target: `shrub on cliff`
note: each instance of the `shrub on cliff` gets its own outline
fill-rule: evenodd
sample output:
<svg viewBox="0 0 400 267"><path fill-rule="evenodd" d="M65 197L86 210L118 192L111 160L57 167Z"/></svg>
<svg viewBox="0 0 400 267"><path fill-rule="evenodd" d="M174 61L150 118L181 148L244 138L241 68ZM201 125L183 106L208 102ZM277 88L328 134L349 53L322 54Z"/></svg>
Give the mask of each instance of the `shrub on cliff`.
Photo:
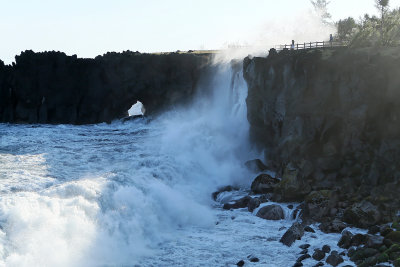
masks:
<svg viewBox="0 0 400 267"><path fill-rule="evenodd" d="M361 20L357 22L351 17L347 18L336 23L337 29L337 39L340 41L348 42L350 46L354 47L377 46L394 46L400 44L400 9L389 10L389 0L376 1L376 6L380 13L380 17L365 14Z"/></svg>

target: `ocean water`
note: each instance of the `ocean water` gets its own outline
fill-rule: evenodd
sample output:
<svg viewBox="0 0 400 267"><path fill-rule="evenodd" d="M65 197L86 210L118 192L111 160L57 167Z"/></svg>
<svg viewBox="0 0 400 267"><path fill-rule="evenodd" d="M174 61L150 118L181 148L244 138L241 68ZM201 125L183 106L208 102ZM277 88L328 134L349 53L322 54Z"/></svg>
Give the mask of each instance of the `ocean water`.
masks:
<svg viewBox="0 0 400 267"><path fill-rule="evenodd" d="M246 266L292 266L300 255L298 245L308 243L312 245L310 250L328 244L340 251L335 245L341 236L337 234L308 233L290 248L279 243L279 239L290 225L294 222L287 204L282 204L287 218L279 221L269 221L261 219L244 209L228 211L222 209L223 203L244 196L256 174L244 168L244 161L262 156L249 144L245 101L247 89L240 72L234 73L228 65L221 65L218 72L212 77L213 93L206 96L199 94L189 108L173 109L156 118L139 119L126 122L116 121L111 124L103 124L79 126L67 125L18 125L0 124L0 266L234 266L241 259L246 260ZM243 189L237 192L225 193L215 202L210 195L220 186L235 185ZM261 260L257 263L249 263L248 255L254 255ZM311 266L317 263L306 259L303 265Z"/></svg>

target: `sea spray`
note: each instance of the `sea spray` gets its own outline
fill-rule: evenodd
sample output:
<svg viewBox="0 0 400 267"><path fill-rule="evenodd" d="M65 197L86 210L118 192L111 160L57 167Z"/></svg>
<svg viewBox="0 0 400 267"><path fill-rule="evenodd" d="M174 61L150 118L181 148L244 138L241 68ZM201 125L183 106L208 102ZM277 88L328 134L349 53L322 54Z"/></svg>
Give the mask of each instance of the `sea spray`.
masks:
<svg viewBox="0 0 400 267"><path fill-rule="evenodd" d="M217 219L212 208L211 194L219 185L234 184L249 186L251 176L242 163L250 157L247 132L248 128L245 105L246 89L240 73L231 68L230 64L221 64L214 75L207 77L212 85L211 92L202 95L202 88L198 88L198 96L189 108L175 109L149 121L145 119L131 122L82 126L61 125L55 126L0 125L2 139L1 156L1 181L2 195L0 199L0 264L8 266L72 266L133 265L148 257L157 258L164 242L177 239L177 231L193 227L212 229Z"/></svg>

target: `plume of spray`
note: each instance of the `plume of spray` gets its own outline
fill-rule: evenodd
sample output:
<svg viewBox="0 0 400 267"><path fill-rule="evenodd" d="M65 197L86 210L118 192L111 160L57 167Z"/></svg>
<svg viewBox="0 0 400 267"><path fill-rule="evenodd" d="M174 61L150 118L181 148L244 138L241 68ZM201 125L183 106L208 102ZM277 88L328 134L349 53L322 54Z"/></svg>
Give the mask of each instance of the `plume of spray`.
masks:
<svg viewBox="0 0 400 267"><path fill-rule="evenodd" d="M277 20L268 20L264 23L253 29L249 29L248 37L244 40L237 36L235 41L231 41L226 43L219 54L216 55L216 62L229 62L232 58L241 59L249 55L256 56L267 56L269 49L285 44L290 45L293 39L298 44L329 40L330 34L335 34L337 30L333 24L327 23L324 21L321 10L308 10L296 16Z"/></svg>

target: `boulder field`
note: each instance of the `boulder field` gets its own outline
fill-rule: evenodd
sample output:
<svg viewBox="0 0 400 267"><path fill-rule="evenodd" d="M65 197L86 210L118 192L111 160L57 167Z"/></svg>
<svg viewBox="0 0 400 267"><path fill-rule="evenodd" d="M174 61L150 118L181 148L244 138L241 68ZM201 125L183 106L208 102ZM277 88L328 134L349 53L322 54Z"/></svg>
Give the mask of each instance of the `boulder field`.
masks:
<svg viewBox="0 0 400 267"><path fill-rule="evenodd" d="M128 109L139 100L144 104L147 114L155 114L160 112L164 109L183 104L188 102L194 94L202 72L206 70L211 58L211 54L182 54L178 53L160 54L143 54L136 52L110 53L91 59L79 58L59 52L49 52L37 53L28 50L15 57L15 62L11 65L6 65L0 60L0 122L20 123L85 124L107 122L127 116Z"/></svg>

